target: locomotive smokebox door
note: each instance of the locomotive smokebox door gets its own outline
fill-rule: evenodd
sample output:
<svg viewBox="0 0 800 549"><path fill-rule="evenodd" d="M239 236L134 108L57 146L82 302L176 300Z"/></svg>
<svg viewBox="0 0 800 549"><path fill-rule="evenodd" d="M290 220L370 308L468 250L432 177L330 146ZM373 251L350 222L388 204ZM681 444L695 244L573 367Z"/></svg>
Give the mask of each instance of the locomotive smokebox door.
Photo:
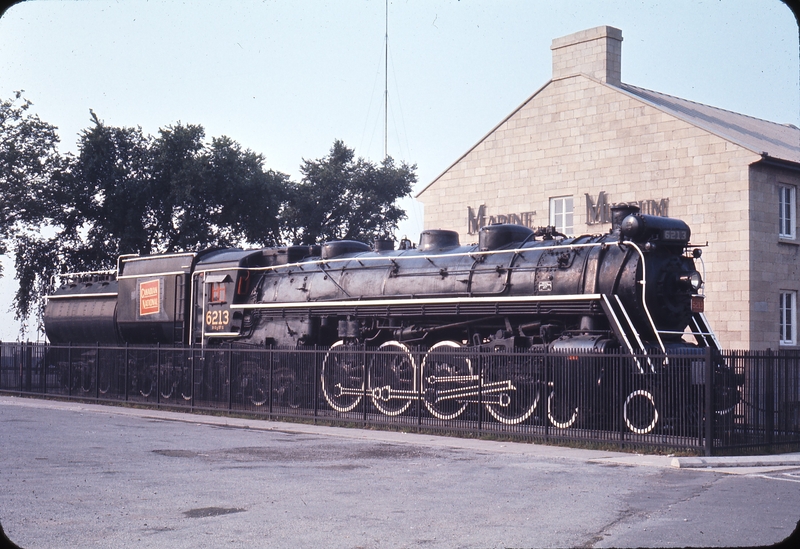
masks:
<svg viewBox="0 0 800 549"><path fill-rule="evenodd" d="M226 273L210 273L205 276L204 284L205 288L205 306L204 319L205 333L210 334L229 334L232 330L232 315L230 307L234 289L231 276Z"/></svg>

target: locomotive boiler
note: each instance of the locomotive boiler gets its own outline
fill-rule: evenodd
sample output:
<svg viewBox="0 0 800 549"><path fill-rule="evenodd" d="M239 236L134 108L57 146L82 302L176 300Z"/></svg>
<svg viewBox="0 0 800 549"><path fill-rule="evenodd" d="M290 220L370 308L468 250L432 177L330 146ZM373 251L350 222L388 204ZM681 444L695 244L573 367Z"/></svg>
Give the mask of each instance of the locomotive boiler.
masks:
<svg viewBox="0 0 800 549"><path fill-rule="evenodd" d="M643 215L635 207L615 208L610 233L567 238L550 227L536 230L502 223L482 228L476 245L461 246L456 231L424 230L417 247L404 240L398 250L389 242L332 241L319 246L293 246L247 250L217 249L194 253L120 257L115 272L69 274L49 298L45 313L45 331L52 344L174 344L211 348L223 344L269 347L321 346L327 350L319 379L324 398L335 411L349 412L367 395L379 411L390 416L401 415L419 398L434 417L456 419L477 396L494 418L509 425L524 422L546 404L546 418L558 429L575 425L581 397L559 380L576 367L602 387L619 386L600 361L563 362L521 358L520 352L576 354L594 356L626 354L632 371L648 378L668 365L670 355L695 355L720 348L703 314L702 277L694 264L701 250L689 250L690 228L682 220ZM659 423L654 390L648 384L624 383L625 422L633 432L649 432ZM365 365L354 350L360 345L375 349L382 358ZM489 356L488 367L478 369L470 353L477 350ZM634 407L648 409L643 419L632 420Z"/></svg>

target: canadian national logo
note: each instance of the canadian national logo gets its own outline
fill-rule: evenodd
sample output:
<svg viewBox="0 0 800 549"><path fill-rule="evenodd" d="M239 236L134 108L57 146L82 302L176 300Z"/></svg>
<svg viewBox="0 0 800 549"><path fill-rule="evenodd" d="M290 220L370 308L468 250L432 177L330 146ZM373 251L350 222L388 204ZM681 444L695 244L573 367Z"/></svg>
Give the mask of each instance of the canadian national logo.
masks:
<svg viewBox="0 0 800 549"><path fill-rule="evenodd" d="M160 280L152 280L147 282L141 282L139 287L140 299L139 298L140 309L139 314L142 316L154 314L158 314L160 311Z"/></svg>

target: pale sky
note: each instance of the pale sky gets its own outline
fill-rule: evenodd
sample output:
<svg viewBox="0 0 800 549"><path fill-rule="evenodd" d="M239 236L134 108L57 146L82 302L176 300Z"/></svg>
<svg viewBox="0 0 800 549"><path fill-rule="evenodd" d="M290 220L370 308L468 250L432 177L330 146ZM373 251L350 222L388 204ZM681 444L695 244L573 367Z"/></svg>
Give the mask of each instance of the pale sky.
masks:
<svg viewBox="0 0 800 549"><path fill-rule="evenodd" d="M208 138L226 135L266 157L266 167L298 177L300 160L324 157L335 139L342 139L358 155L376 162L384 156L383 120L385 0L237 0L233 2L143 0L31 0L11 7L0 20L0 98L9 99L17 89L34 104L32 111L59 128L62 151L75 151L79 132L90 126L90 108L109 126L140 126L148 134L175 122L203 124ZM790 10L780 0L395 0L389 2L389 155L417 165L419 191L550 79L552 39L593 27L609 24L622 30L622 82L767 120L800 126L800 73L798 29ZM13 264L6 260L0 288L0 340L16 340L19 329L8 312L15 287ZM410 200L404 204L411 218L398 231L416 241L422 228L422 206Z"/></svg>

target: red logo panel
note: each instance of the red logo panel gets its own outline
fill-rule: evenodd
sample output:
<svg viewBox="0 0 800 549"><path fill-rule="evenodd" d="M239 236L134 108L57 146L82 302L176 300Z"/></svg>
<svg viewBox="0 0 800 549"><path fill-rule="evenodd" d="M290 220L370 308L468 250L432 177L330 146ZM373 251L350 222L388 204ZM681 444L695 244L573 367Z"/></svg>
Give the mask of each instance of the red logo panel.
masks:
<svg viewBox="0 0 800 549"><path fill-rule="evenodd" d="M141 282L139 288L140 308L139 312L140 316L155 314L160 312L160 280L152 280L147 282Z"/></svg>

